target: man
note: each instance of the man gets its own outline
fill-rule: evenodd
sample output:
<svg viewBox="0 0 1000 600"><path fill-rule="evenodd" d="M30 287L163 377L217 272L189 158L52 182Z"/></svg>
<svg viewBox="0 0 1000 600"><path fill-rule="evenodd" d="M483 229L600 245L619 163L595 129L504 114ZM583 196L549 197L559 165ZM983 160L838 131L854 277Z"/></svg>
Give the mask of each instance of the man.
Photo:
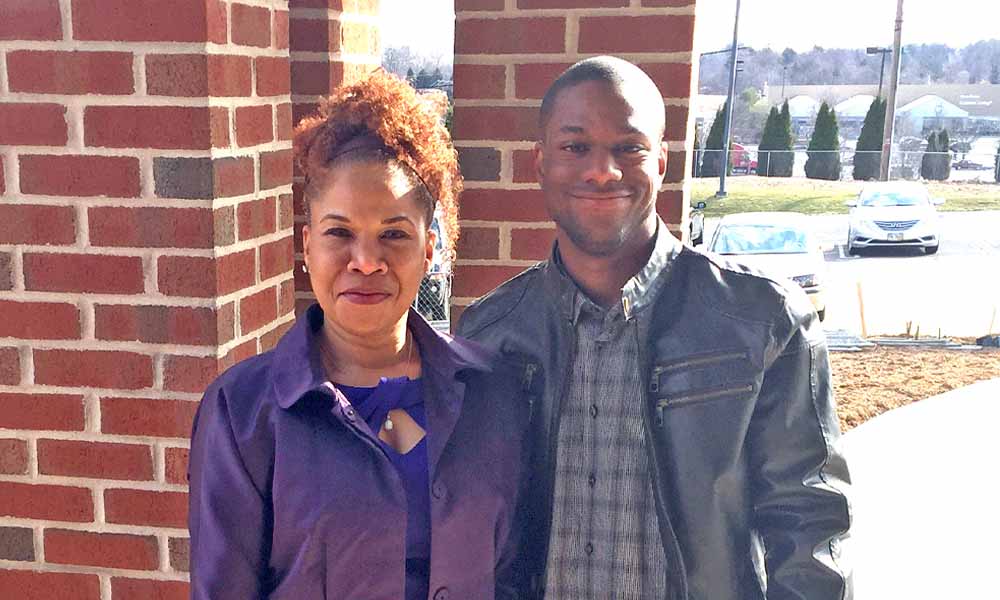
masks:
<svg viewBox="0 0 1000 600"><path fill-rule="evenodd" d="M525 597L553 599L667 599L730 600L759 598L840 599L851 596L850 578L839 555L851 518L844 493L849 479L844 459L835 449L839 431L831 395L825 338L805 295L778 282L678 243L655 213L655 200L666 170L663 98L653 82L636 66L612 57L596 57L573 65L556 80L544 98L540 113L541 138L535 147L535 166L548 211L557 227L553 255L467 308L457 332L486 344L523 363L523 386L533 397L534 472L527 505L521 510L523 547L518 564L523 581L516 582Z"/></svg>

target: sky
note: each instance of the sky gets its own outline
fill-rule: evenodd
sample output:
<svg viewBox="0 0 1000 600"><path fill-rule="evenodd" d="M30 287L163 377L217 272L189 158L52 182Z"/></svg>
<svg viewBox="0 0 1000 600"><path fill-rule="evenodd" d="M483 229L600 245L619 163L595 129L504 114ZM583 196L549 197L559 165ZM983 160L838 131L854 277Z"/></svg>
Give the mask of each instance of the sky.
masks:
<svg viewBox="0 0 1000 600"><path fill-rule="evenodd" d="M870 46L892 46L897 0L741 0L739 29L740 43L757 48L768 46L778 51L790 47L798 51L808 50L815 46L827 48L860 48ZM961 47L985 39L1000 39L1000 2L992 0L904 0L902 44L945 43L953 47ZM731 45L736 0L698 0L698 18L696 22L696 42L702 52Z"/></svg>
<svg viewBox="0 0 1000 600"><path fill-rule="evenodd" d="M827 48L855 48L892 45L897 0L741 0L740 23L740 43L758 48L769 46L777 50L790 47L798 51L811 49L815 45ZM1000 38L1000 0L904 0L903 43L946 43L953 47L961 47L980 40ZM453 0L381 0L381 16L384 41L394 46L408 45L424 54L450 56L453 51ZM731 43L736 0L698 0L696 35L699 51L706 51L724 48Z"/></svg>

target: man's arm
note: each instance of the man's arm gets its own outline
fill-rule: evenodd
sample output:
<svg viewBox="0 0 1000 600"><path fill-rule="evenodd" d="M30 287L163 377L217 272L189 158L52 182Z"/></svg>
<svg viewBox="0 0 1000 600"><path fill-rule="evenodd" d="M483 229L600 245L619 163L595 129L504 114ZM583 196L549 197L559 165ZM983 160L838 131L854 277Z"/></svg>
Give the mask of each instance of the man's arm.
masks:
<svg viewBox="0 0 1000 600"><path fill-rule="evenodd" d="M829 365L824 335L814 314L807 309L792 317L793 329L781 353L766 372L750 429L750 455L756 528L764 542L768 599L846 600L852 598L852 582L847 562L840 559L842 541L847 538L851 520L847 495L850 479L845 459L837 448L840 432L831 390Z"/></svg>
<svg viewBox="0 0 1000 600"><path fill-rule="evenodd" d="M227 402L222 390L212 386L200 404L193 431L189 467L190 490L189 503L189 525L191 537L191 600L213 600L259 598L266 554L265 501L247 471L233 434Z"/></svg>

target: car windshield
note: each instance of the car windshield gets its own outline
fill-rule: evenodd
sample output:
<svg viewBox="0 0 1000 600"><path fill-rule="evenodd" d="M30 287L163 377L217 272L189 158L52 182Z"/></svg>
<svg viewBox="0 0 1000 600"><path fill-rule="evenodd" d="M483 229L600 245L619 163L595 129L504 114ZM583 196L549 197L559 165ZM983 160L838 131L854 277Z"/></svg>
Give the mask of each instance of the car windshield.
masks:
<svg viewBox="0 0 1000 600"><path fill-rule="evenodd" d="M863 192L860 199L860 206L867 207L917 206L923 206L928 204L927 196L919 191L906 190L902 191L875 190Z"/></svg>
<svg viewBox="0 0 1000 600"><path fill-rule="evenodd" d="M808 242L806 234L800 230L786 226L767 224L740 224L738 225L723 225L719 232L712 250L720 254L780 254L803 253L808 252Z"/></svg>

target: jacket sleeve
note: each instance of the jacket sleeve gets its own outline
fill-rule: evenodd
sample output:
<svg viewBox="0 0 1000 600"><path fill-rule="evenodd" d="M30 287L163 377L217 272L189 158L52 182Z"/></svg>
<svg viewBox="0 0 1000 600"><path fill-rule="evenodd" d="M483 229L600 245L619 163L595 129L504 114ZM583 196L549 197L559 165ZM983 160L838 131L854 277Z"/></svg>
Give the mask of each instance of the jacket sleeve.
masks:
<svg viewBox="0 0 1000 600"><path fill-rule="evenodd" d="M785 306L785 323L792 323L788 333L779 336L778 355L765 372L756 408L751 422L749 441L755 526L764 544L768 599L849 600L852 596L852 580L847 561L841 556L842 542L847 538L851 520L847 492L850 480L845 459L837 448L840 432L831 389L829 365L824 335L813 312L807 307L792 309Z"/></svg>
<svg viewBox="0 0 1000 600"><path fill-rule="evenodd" d="M262 579L265 572L268 540L267 529L268 503L248 473L233 431L230 413L224 390L213 385L205 395L198 410L193 430L189 466L190 493L189 498L190 560L191 600L216 600L262 598Z"/></svg>

